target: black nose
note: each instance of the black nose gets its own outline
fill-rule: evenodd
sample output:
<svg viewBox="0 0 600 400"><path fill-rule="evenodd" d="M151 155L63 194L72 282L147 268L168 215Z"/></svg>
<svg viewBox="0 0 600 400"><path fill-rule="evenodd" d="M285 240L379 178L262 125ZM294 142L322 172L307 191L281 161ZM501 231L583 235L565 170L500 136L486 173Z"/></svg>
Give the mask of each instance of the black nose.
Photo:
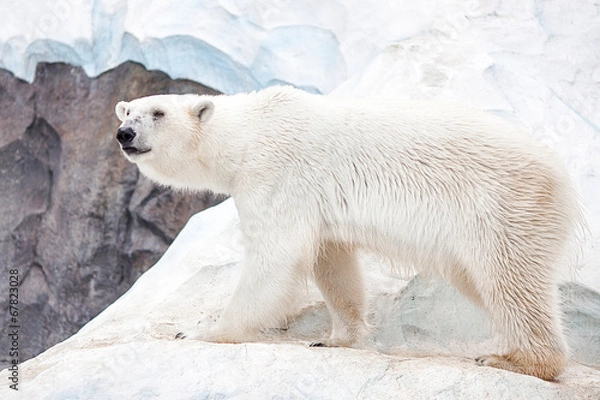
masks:
<svg viewBox="0 0 600 400"><path fill-rule="evenodd" d="M122 145L128 144L132 142L136 135L132 128L128 127L126 128L121 128L118 130L116 138Z"/></svg>

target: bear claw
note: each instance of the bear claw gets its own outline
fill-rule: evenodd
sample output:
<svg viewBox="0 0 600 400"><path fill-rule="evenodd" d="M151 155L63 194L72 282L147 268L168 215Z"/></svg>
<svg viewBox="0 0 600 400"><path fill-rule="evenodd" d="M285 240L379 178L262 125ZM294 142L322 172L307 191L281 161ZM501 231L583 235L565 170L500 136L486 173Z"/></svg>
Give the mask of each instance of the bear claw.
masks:
<svg viewBox="0 0 600 400"><path fill-rule="evenodd" d="M182 332L180 332L175 335L175 339L185 339L187 336Z"/></svg>

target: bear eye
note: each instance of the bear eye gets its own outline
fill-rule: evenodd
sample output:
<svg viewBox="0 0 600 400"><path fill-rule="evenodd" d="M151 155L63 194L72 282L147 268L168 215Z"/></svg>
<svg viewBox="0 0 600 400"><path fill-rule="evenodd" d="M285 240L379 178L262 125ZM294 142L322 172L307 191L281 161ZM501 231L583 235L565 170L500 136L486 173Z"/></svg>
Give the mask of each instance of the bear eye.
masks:
<svg viewBox="0 0 600 400"><path fill-rule="evenodd" d="M130 114L130 110L127 110L126 115L129 116Z"/></svg>
<svg viewBox="0 0 600 400"><path fill-rule="evenodd" d="M155 110L152 115L153 115L153 118L156 119L163 117L164 117L165 113L163 111L159 110Z"/></svg>

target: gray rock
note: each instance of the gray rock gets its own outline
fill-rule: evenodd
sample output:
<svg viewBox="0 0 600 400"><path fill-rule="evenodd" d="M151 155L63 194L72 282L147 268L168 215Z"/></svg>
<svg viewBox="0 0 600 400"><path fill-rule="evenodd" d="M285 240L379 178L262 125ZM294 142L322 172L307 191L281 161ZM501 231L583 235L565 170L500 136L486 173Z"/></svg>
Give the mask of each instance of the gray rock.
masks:
<svg viewBox="0 0 600 400"><path fill-rule="evenodd" d="M136 167L124 159L114 138L119 123L113 112L116 102L152 94L171 93L197 93L216 94L213 90L190 81L170 79L165 73L148 71L136 63L126 63L95 78L88 78L82 69L63 64L39 64L33 84L19 80L7 71L0 71L0 263L4 277L12 267L19 270L19 321L21 325L20 361L30 358L71 335L128 289L135 280L159 258L191 215L216 203L218 199L214 194L186 195L157 187L140 175ZM0 298L8 300L8 278L0 281ZM2 332L8 324L7 309L5 305L0 312ZM0 339L0 348L8 348L8 338L4 334ZM0 365L6 365L8 354L0 354Z"/></svg>

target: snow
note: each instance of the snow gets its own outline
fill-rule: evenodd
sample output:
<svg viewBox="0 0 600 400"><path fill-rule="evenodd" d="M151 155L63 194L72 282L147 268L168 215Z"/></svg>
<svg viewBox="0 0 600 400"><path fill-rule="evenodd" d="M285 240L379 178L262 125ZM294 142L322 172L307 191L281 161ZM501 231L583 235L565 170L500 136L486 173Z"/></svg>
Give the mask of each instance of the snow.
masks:
<svg viewBox="0 0 600 400"><path fill-rule="evenodd" d="M192 79L227 93L254 90L277 83L289 83L311 91L341 96L438 97L490 110L529 130L561 155L580 193L590 231L575 279L600 291L600 49L600 8L593 1L441 0L426 2L381 0L367 3L356 0L320 1L268 0L162 1L72 0L19 2L0 0L0 66L32 82L37 61L62 61L81 66L93 77L130 59L178 78ZM472 358L495 347L485 318L454 293L414 281L406 284L373 260L365 259L371 300L369 318L376 328L374 348L364 350L307 348L305 343L327 332L329 321L320 297L310 286L305 299L299 299L299 315L286 331L278 331L261 344L219 345L195 341L173 341L174 334L202 320L210 324L225 306L238 276L242 250L233 200L194 216L158 264L142 276L132 289L74 336L21 366L23 388L31 398L266 398L396 398L400 392L407 398L600 398L600 372L573 363L559 384L473 365ZM576 291L573 335L574 361L598 365L597 333L598 293ZM1 385L0 398L15 394ZM419 304L408 301L406 296L420 298ZM0 377L6 382L7 370Z"/></svg>

